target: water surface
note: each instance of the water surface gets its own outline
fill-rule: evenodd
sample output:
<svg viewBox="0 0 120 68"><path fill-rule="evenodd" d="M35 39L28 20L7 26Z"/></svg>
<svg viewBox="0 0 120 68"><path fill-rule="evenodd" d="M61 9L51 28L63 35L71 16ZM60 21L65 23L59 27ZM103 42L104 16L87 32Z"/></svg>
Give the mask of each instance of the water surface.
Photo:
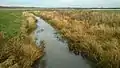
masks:
<svg viewBox="0 0 120 68"><path fill-rule="evenodd" d="M46 44L45 45L45 52L46 52L44 57L40 60L37 60L33 68L91 68L87 61L80 56L77 56L72 53L70 53L68 47L67 48L67 43L62 42L56 38L55 32L56 33L55 29L43 20L38 17L36 18L38 19L37 26L38 26L36 30L35 31L36 41L37 39L36 43L37 45L41 44L39 42L43 40L44 40ZM41 31L41 29L44 29L44 31Z"/></svg>

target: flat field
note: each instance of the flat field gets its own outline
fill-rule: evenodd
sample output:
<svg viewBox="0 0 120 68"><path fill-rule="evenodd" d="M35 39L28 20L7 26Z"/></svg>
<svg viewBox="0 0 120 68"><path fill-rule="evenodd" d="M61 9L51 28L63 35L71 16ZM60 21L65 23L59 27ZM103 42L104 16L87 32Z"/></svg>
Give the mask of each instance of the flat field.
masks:
<svg viewBox="0 0 120 68"><path fill-rule="evenodd" d="M7 10L9 11L5 10L0 10L0 32L3 32L5 34L5 38L13 37L13 36L17 35L20 31L20 27L22 20L21 22L22 18L22 11L17 11Z"/></svg>
<svg viewBox="0 0 120 68"><path fill-rule="evenodd" d="M35 29L36 28L32 26L37 26L36 25L36 20L31 13L27 12L25 12L22 10L0 10L0 68L31 68L32 65L34 61L41 57L42 55L43 57L43 49L37 47L35 43L31 37L27 32L31 29ZM32 22L32 25L31 24Z"/></svg>

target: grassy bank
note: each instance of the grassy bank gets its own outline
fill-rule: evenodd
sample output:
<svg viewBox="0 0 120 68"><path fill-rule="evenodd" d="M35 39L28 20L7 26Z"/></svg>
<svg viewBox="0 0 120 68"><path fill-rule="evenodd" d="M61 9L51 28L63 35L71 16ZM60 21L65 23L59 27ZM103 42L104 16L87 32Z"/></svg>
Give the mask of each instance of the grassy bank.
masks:
<svg viewBox="0 0 120 68"><path fill-rule="evenodd" d="M0 68L31 68L31 66L35 60L36 60L42 56L43 56L43 49L38 48L35 43L33 37L31 35L32 31L36 28L36 20L34 16L30 13L21 11L12 11L14 10L7 11L4 10L0 11L0 17L1 15L0 20Z"/></svg>
<svg viewBox="0 0 120 68"><path fill-rule="evenodd" d="M75 53L76 55L81 54L82 56L87 58L95 62L97 66L95 67L100 68L119 68L120 66L120 42L119 44L120 38L120 12L116 11L109 11L111 10L104 11L100 11L82 10L75 10L71 11L47 11L35 12L39 15L44 19L46 20L57 29L58 29L61 34L62 37L67 39L69 43L69 49Z"/></svg>
<svg viewBox="0 0 120 68"><path fill-rule="evenodd" d="M0 13L0 32L4 32L5 36L5 38L13 37L13 36L18 34L20 31L20 27L22 20L21 22L22 17L21 14L22 16L22 11L11 11L13 10L9 11L1 10Z"/></svg>

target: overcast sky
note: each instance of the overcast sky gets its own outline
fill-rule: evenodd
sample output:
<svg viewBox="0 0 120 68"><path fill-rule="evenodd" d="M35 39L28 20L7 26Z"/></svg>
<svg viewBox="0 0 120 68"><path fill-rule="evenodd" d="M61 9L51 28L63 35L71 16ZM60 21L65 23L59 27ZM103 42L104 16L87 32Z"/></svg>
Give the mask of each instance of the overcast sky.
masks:
<svg viewBox="0 0 120 68"><path fill-rule="evenodd" d="M120 7L120 0L0 0L0 5L4 5L15 6L31 6L36 7L34 6L39 7Z"/></svg>

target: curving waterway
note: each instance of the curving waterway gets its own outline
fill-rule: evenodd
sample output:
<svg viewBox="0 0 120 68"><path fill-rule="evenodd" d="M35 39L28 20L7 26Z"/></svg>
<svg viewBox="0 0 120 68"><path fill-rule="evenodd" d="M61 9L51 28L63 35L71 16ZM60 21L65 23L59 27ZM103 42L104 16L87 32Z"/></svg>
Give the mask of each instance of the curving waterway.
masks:
<svg viewBox="0 0 120 68"><path fill-rule="evenodd" d="M42 59L38 60L34 63L33 68L92 68L89 64L89 62L84 59L79 55L80 56L75 55L69 51L68 46L67 48L67 44L66 42L62 42L59 40L58 39L55 34L56 32L54 28L46 22L40 18L38 16L37 19L37 29L35 30L36 44L39 45L40 43L40 41L44 40L45 42L45 55Z"/></svg>

